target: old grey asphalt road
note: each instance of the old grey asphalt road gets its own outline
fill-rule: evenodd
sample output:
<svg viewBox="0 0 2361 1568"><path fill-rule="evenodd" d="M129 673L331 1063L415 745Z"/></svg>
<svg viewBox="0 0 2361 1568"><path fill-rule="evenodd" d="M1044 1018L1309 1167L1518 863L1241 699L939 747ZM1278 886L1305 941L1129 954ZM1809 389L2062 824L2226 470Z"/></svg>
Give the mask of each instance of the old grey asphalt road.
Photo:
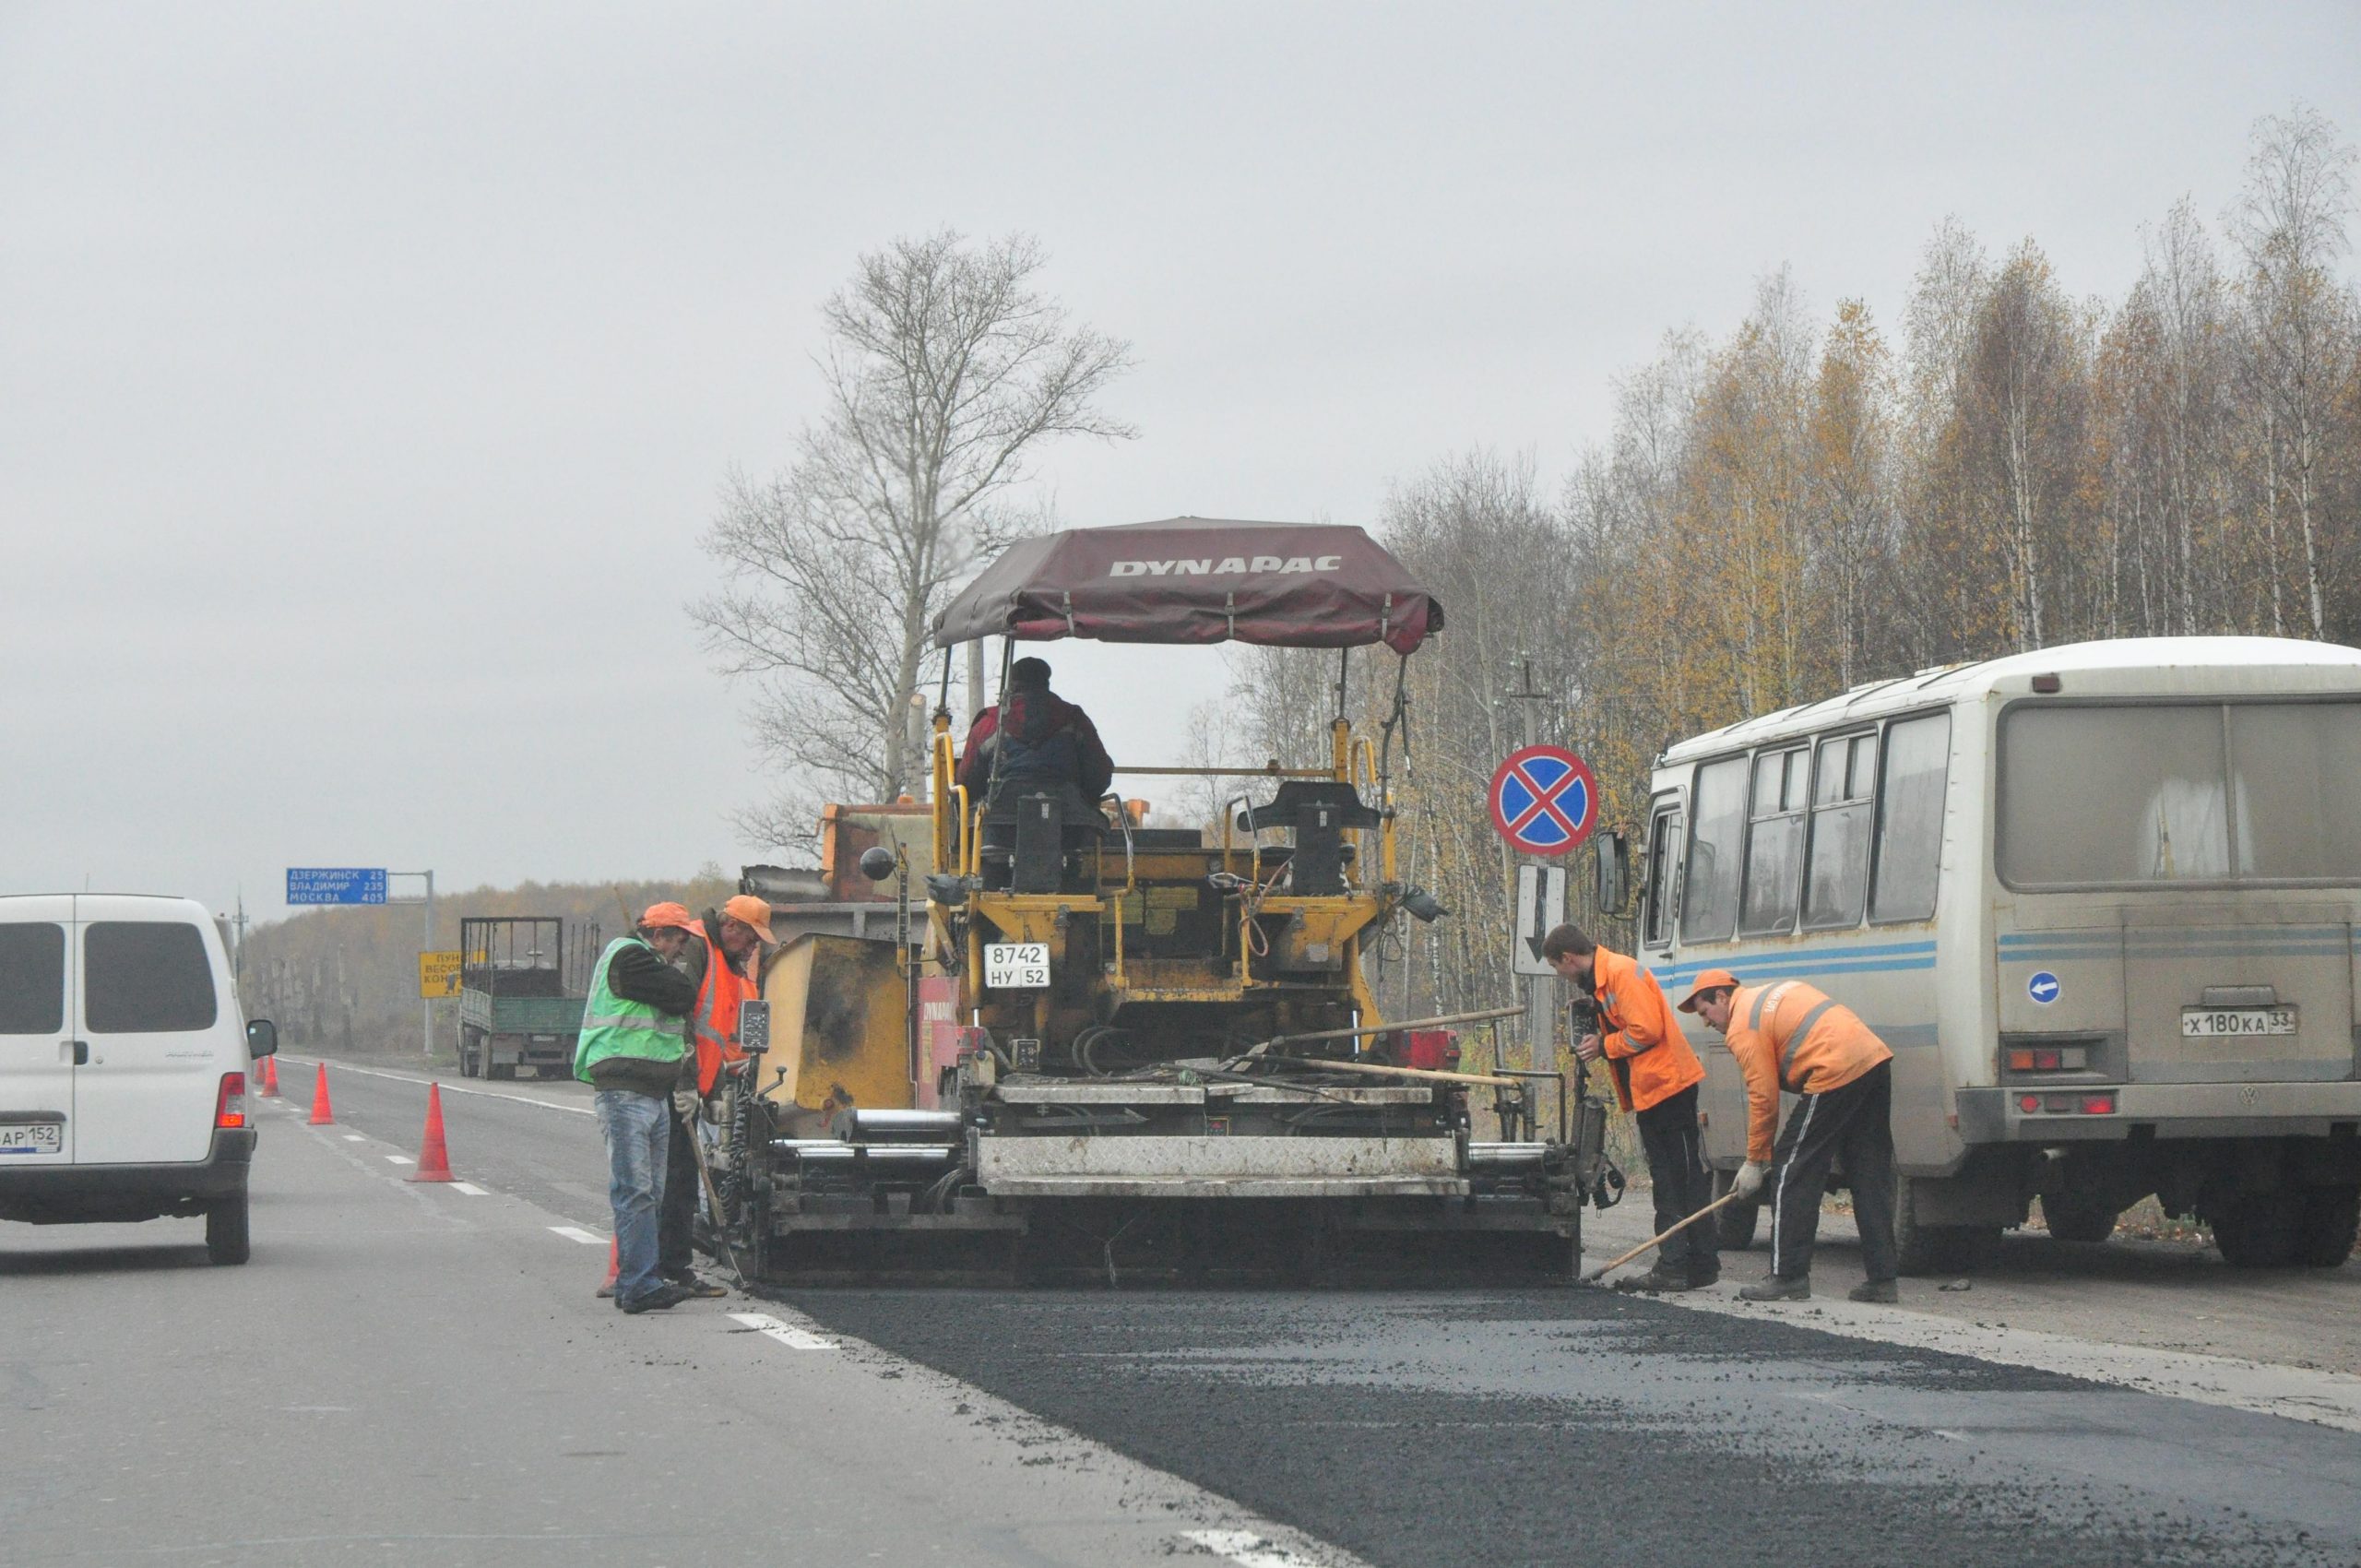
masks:
<svg viewBox="0 0 2361 1568"><path fill-rule="evenodd" d="M552 1227L604 1238L601 1162L584 1093L570 1084L445 1085L454 1164L486 1195L400 1182L422 1115L422 1083L335 1067L338 1127L303 1127L310 1071L289 1073L290 1102L267 1111L254 1265L207 1268L194 1221L89 1230L0 1228L0 1358L12 1400L0 1561L337 1562L1134 1562L1449 1563L1819 1562L2349 1562L2361 1559L2361 1437L2348 1430L2090 1382L1911 1343L1912 1313L1847 1320L1842 1303L1750 1318L1596 1292L1259 1295L843 1292L697 1303L666 1320L624 1320L589 1297L604 1252ZM781 1333L743 1332L728 1313L772 1313Z"/></svg>

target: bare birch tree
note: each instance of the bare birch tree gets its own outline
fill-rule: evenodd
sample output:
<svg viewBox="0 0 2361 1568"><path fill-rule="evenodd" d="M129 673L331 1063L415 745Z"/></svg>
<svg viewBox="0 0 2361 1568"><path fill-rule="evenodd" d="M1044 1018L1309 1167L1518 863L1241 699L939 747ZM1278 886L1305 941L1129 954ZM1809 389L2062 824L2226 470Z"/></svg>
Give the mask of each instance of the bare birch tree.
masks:
<svg viewBox="0 0 2361 1568"><path fill-rule="evenodd" d="M1038 445L1062 435L1126 440L1136 433L1099 407L1100 394L1129 364L1128 344L1078 324L1037 285L1046 259L1036 240L1017 234L975 245L947 229L861 256L852 280L824 304L823 407L800 433L791 467L767 481L732 475L705 546L728 572L724 590L689 607L725 672L753 683L756 742L789 782L781 800L746 814L741 825L766 843L784 846L810 836L813 790L886 802L919 785L925 758L910 742L930 624L954 585L1018 515L1003 505Z"/></svg>

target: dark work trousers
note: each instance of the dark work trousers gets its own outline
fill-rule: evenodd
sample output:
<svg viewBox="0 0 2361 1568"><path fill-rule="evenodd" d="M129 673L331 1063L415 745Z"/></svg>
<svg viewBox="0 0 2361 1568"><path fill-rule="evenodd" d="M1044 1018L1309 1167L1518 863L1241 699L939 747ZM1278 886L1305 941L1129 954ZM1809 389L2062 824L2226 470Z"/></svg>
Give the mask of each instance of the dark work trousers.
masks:
<svg viewBox="0 0 2361 1568"><path fill-rule="evenodd" d="M1636 1122L1654 1191L1655 1229L1660 1232L1712 1203L1712 1178L1704 1158L1697 1113L1698 1087L1693 1085L1636 1114ZM1714 1221L1710 1218L1691 1226L1661 1243L1657 1266L1668 1273L1685 1273L1694 1284L1709 1283L1718 1277L1719 1265Z"/></svg>
<svg viewBox="0 0 2361 1568"><path fill-rule="evenodd" d="M1772 1275L1786 1281L1809 1276L1821 1201L1834 1159L1842 1157L1850 1188L1869 1281L1893 1281L1898 1272L1893 1227L1895 1188L1893 1146L1891 1127L1892 1063L1880 1063L1855 1081L1821 1094L1800 1096L1782 1131L1766 1183L1773 1215Z"/></svg>
<svg viewBox="0 0 2361 1568"><path fill-rule="evenodd" d="M660 1274L670 1279L693 1271L693 1226L703 1194L694 1152L688 1141L698 1135L694 1126L682 1119L676 1108L671 1108L667 1098L670 1126L660 1218L658 1267Z"/></svg>

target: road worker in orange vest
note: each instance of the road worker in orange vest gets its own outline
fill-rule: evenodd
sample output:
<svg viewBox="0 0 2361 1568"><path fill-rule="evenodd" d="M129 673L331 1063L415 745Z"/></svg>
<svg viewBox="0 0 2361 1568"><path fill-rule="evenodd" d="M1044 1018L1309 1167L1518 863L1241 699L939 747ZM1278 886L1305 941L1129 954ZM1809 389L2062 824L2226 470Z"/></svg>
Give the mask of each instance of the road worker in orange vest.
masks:
<svg viewBox="0 0 2361 1568"><path fill-rule="evenodd" d="M1773 1216L1771 1275L1738 1292L1749 1301L1796 1301L1810 1298L1809 1268L1822 1198L1834 1159L1843 1158L1859 1232L1868 1279L1849 1293L1854 1301L1896 1302L1897 1252L1893 1234L1894 1157L1891 1127L1892 1051L1855 1014L1808 984L1793 980L1741 987L1730 970L1715 968L1700 972L1679 1005L1722 1034L1743 1075L1749 1110L1748 1154L1732 1187L1744 1201L1767 1189ZM1782 1090L1800 1097L1774 1142Z"/></svg>
<svg viewBox="0 0 2361 1568"><path fill-rule="evenodd" d="M1573 1044L1584 1072L1591 1061L1607 1060L1620 1106L1634 1113L1651 1178L1656 1230L1661 1232L1711 1203L1711 1174L1704 1159L1696 1100L1704 1072L1655 978L1633 958L1597 945L1577 926L1561 923L1544 936L1542 954L1560 976L1577 983L1596 1001L1601 1033L1586 1033ZM1717 1240L1710 1219L1676 1232L1659 1246L1655 1265L1626 1288L1682 1292L1710 1286L1720 1277Z"/></svg>
<svg viewBox="0 0 2361 1568"><path fill-rule="evenodd" d="M771 909L763 899L741 893L701 918L682 959L700 990L688 1019L694 1066L694 1087L676 1089L659 1241L658 1270L666 1280L699 1296L725 1297L727 1289L694 1273L692 1234L704 1189L690 1140L698 1136L706 1102L713 1097L725 1065L745 1058L736 1040L740 1003L759 996L759 969L763 952L776 944L770 925Z"/></svg>

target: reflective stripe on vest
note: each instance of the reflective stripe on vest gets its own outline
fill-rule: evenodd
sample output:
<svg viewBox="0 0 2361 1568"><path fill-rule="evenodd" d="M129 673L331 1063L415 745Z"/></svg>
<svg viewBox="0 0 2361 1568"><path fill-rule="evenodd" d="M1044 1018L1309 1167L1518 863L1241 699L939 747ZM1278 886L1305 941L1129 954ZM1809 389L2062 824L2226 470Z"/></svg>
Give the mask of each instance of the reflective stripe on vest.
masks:
<svg viewBox="0 0 2361 1568"><path fill-rule="evenodd" d="M681 1020L667 1016L652 1005L618 997L609 987L608 975L613 957L626 946L648 947L639 937L626 936L611 943L599 960L593 974L575 1057L575 1077L590 1082L590 1069L599 1062L615 1057L632 1057L657 1063L678 1063L686 1052L686 1041Z"/></svg>

